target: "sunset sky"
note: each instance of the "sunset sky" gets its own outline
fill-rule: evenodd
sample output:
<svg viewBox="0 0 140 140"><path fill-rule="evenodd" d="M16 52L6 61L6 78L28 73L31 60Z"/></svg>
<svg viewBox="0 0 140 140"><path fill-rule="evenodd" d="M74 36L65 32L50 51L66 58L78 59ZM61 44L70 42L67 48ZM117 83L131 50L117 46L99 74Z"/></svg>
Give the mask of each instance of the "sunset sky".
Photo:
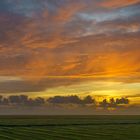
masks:
<svg viewBox="0 0 140 140"><path fill-rule="evenodd" d="M32 97L40 96L44 97L48 97L57 95L61 95L65 96L70 95L77 95L81 97L88 95L99 98L100 97L128 97L132 104L140 104L140 0L0 0L0 94L5 96L10 95L19 95L23 94Z"/></svg>

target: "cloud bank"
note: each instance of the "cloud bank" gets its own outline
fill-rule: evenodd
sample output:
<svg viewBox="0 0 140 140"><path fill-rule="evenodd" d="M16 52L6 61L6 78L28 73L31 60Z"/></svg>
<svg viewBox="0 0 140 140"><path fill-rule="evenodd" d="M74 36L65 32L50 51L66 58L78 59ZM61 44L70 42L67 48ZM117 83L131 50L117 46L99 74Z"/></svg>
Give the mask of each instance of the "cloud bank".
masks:
<svg viewBox="0 0 140 140"><path fill-rule="evenodd" d="M37 0L13 0L12 2L8 0L1 0L0 5L0 76L19 78L18 80L0 81L0 92L3 93L37 92L44 91L49 88L53 88L61 86L66 86L78 84L87 81L106 80L104 81L112 80L127 83L131 82L132 84L138 82L139 84L140 70L140 40L139 42L140 34L140 0L121 0L116 1L110 0L106 1L88 0L43 0L35 1Z"/></svg>

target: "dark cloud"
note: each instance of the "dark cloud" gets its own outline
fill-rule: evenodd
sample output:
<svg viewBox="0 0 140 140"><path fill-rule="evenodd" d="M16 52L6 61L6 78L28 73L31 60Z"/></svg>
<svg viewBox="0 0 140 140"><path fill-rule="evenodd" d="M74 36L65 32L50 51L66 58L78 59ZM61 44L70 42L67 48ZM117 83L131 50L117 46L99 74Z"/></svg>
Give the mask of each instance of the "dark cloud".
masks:
<svg viewBox="0 0 140 140"><path fill-rule="evenodd" d="M40 106L45 104L45 99L40 97L37 97L33 99L28 97L29 96L23 95L18 95L20 96L16 95L11 95L13 96L10 96L6 98L5 98L1 96L0 99L0 105L5 105L14 106L12 105L19 106Z"/></svg>
<svg viewBox="0 0 140 140"><path fill-rule="evenodd" d="M12 81L0 82L0 93L16 93L37 92L44 91L50 88L56 87L67 86L80 83L86 80L83 79L75 78L46 78L37 82L33 82L32 80L32 82L29 80L25 81L27 80L21 80L15 81L17 80Z"/></svg>
<svg viewBox="0 0 140 140"><path fill-rule="evenodd" d="M56 96L48 99L47 101L52 104L82 104L80 105L89 104L94 104L95 102L94 98L93 100L91 96L88 96L83 99L81 99L77 96L76 95L74 96Z"/></svg>
<svg viewBox="0 0 140 140"><path fill-rule="evenodd" d="M47 99L39 97L33 98L29 98L28 96L24 95L14 95L6 97L0 96L0 105L7 106L40 106L52 106L50 105L56 106L63 105L67 105L69 106L73 104L73 105L84 106L82 105L96 107L98 110L101 107L105 109L113 108L126 107L124 106L129 105L129 100L126 98L115 98L117 99L112 98L108 101L109 100L105 99L101 102L96 101L96 99L94 99L90 96L88 95L81 99L80 97L75 95L67 96L58 96L50 97Z"/></svg>
<svg viewBox="0 0 140 140"><path fill-rule="evenodd" d="M46 105L46 103L53 104L70 104L83 105L87 105L91 104L95 105L95 101L91 96L87 96L82 99L79 97L75 95L71 96L56 96L48 98L47 100L43 98L39 97L33 98L29 98L28 96L24 95L13 95L6 97L0 96L0 105L8 105L12 106L12 105L29 106L35 106Z"/></svg>
<svg viewBox="0 0 140 140"><path fill-rule="evenodd" d="M120 105L125 105L129 104L129 99L125 98L121 97L123 98L115 98L117 99L111 98L108 102L107 99L104 99L101 103L100 101L100 106L104 108L115 108L119 106Z"/></svg>

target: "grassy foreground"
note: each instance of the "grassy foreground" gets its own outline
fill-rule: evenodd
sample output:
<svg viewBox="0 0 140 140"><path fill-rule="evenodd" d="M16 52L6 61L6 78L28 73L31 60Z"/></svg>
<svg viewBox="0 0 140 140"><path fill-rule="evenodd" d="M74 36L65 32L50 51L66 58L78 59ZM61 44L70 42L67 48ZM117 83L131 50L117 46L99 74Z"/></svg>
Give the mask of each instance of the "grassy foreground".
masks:
<svg viewBox="0 0 140 140"><path fill-rule="evenodd" d="M29 140L27 139L34 140L140 140L140 116L4 116L0 117L0 140Z"/></svg>

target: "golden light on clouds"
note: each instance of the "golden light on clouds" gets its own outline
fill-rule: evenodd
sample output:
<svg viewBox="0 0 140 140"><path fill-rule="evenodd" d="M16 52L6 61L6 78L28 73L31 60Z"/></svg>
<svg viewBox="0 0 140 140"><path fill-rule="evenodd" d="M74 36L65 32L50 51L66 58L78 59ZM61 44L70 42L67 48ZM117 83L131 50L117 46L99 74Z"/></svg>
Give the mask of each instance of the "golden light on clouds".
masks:
<svg viewBox="0 0 140 140"><path fill-rule="evenodd" d="M124 96L130 98L134 103L139 102L140 86L140 15L140 0L98 0L56 0L24 1L18 1L14 0L11 2L7 0L4 1L0 2L0 7L4 7L0 11L0 92L6 96L16 94L18 95L25 94L33 97L38 96L48 97L58 95L77 95L82 96L90 94L93 98L95 96L120 97Z"/></svg>

